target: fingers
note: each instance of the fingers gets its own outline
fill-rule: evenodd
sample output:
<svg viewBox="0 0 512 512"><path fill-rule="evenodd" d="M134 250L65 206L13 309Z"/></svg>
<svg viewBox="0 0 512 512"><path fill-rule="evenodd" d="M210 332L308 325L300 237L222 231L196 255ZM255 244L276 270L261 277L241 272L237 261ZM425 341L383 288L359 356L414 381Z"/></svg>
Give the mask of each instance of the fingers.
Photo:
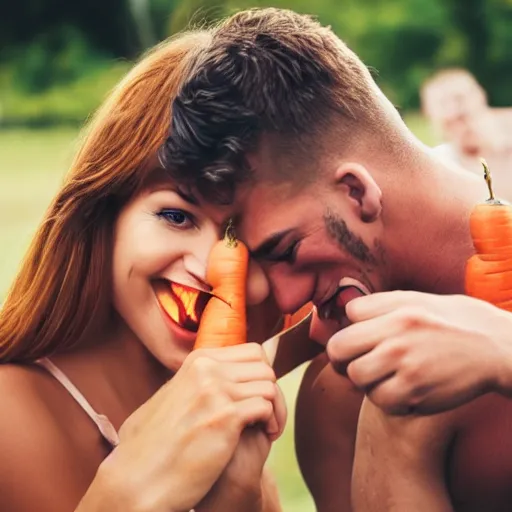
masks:
<svg viewBox="0 0 512 512"><path fill-rule="evenodd" d="M267 363L261 362L246 362L244 363L223 363L219 365L219 374L227 381L242 383L244 382L265 381L276 382L276 376L274 371Z"/></svg>
<svg viewBox="0 0 512 512"><path fill-rule="evenodd" d="M411 414L417 404L409 393L409 388L402 383L399 375L392 375L367 392L367 396L371 401L385 412L389 414L398 415L402 415Z"/></svg>
<svg viewBox="0 0 512 512"><path fill-rule="evenodd" d="M403 307L420 306L429 300L429 295L420 292L395 290L393 291L376 293L354 299L346 305L346 312L347 316L351 322L359 322L390 313L398 308Z"/></svg>
<svg viewBox="0 0 512 512"><path fill-rule="evenodd" d="M218 349L203 349L195 351L186 362L187 373L191 373L191 378L199 384L201 389L211 396L212 393L220 397L225 397L222 401L228 408L228 412L233 406L237 411L240 430L254 423L265 423L266 431L271 439L279 437L283 430L286 419L286 407L281 393L276 383L276 376L274 371L268 363L267 357L261 345L252 343L243 345ZM207 401L202 403L211 403Z"/></svg>
<svg viewBox="0 0 512 512"><path fill-rule="evenodd" d="M274 411L272 402L268 401L261 397L253 397L243 400L237 403L237 409L238 415L242 428L256 423L263 423L268 424L272 417ZM267 428L273 427L275 430L275 425L271 425Z"/></svg>
<svg viewBox="0 0 512 512"><path fill-rule="evenodd" d="M263 361L268 362L268 360L265 352L261 345L256 343L245 343L239 345L217 348L209 348L194 350L187 358L187 362L191 362L200 357L207 357L215 360L228 362L229 361L236 362Z"/></svg>
<svg viewBox="0 0 512 512"><path fill-rule="evenodd" d="M337 364L346 364L355 358L359 357L375 348L380 342L388 338L395 336L404 329L404 323L409 320L403 318L400 312L392 312L387 314L351 325L335 334L329 341L327 345L327 353L331 361Z"/></svg>
<svg viewBox="0 0 512 512"><path fill-rule="evenodd" d="M267 433L270 437L273 442L280 437L284 430L287 418L287 409L285 400L284 395L282 391L278 385L276 385L276 389L277 393L273 401L274 417L275 417L277 430L273 431L267 428Z"/></svg>
<svg viewBox="0 0 512 512"><path fill-rule="evenodd" d="M378 345L375 349L350 363L347 367L347 375L352 382L360 389L367 389L375 385L395 373L407 348L398 339L388 339L385 343Z"/></svg>
<svg viewBox="0 0 512 512"><path fill-rule="evenodd" d="M262 381L256 381L239 383L231 387L230 394L231 398L236 401L241 401L253 397L259 396L269 401L273 402L276 398L278 394L278 387L274 382L267 380Z"/></svg>
<svg viewBox="0 0 512 512"><path fill-rule="evenodd" d="M231 398L236 401L241 402L254 398L262 398L270 403L272 408L272 413L266 422L266 432L273 441L277 439L282 433L284 429L287 417L287 412L285 400L281 390L277 384L269 381L259 381L253 382L241 383L234 385L230 391Z"/></svg>

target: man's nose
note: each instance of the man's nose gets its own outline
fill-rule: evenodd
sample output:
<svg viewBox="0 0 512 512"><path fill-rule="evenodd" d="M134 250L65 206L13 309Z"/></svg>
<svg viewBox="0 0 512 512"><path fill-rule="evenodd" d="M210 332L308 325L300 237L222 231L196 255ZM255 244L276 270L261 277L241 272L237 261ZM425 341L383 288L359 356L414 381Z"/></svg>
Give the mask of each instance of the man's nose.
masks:
<svg viewBox="0 0 512 512"><path fill-rule="evenodd" d="M267 272L274 297L278 306L282 313L287 314L293 313L306 303L311 300L314 289L314 277L306 274L292 273L275 268Z"/></svg>

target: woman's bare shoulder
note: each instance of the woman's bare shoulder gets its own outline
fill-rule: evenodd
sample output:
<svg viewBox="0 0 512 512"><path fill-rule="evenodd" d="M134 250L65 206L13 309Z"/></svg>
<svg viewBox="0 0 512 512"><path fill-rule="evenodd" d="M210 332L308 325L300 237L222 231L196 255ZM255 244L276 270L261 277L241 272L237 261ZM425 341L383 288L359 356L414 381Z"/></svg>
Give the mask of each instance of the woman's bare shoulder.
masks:
<svg viewBox="0 0 512 512"><path fill-rule="evenodd" d="M78 471L78 479L72 470L80 461L75 457L80 454L74 448L73 441L51 404L57 396L52 396L54 383L50 381L51 377L45 374L43 369L34 366L0 365L0 450L2 454L0 458L0 494L2 498L2 508L13 512L33 510L47 511L73 510L88 484L90 473L83 479L81 474L88 471Z"/></svg>
<svg viewBox="0 0 512 512"><path fill-rule="evenodd" d="M52 399L52 388L47 376L43 374L44 370L37 367L5 364L0 366L0 447L2 454L0 461L0 473L11 464L18 464L24 457L36 452L39 456L43 457L46 451L54 449L52 441L62 437L62 431L51 407Z"/></svg>

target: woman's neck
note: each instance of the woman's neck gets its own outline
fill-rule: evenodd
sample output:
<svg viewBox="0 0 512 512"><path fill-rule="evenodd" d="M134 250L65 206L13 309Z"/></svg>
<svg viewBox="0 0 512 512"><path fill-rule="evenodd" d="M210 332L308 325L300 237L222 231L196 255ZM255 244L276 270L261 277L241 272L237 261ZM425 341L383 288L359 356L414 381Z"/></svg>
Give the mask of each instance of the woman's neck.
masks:
<svg viewBox="0 0 512 512"><path fill-rule="evenodd" d="M61 369L83 394L97 412L107 415L117 429L130 414L150 398L173 374L159 363L121 320L117 319L108 327L104 329L101 336L77 349L52 357L52 361Z"/></svg>

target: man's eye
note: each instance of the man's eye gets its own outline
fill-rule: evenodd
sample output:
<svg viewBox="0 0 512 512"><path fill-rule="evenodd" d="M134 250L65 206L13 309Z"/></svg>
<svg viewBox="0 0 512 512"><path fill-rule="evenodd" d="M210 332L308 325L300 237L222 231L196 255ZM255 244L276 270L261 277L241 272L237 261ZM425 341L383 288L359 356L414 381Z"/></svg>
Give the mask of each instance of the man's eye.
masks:
<svg viewBox="0 0 512 512"><path fill-rule="evenodd" d="M297 252L300 244L299 241L295 241L289 245L285 251L278 255L272 256L269 259L274 262L284 262L290 264L294 264L296 260Z"/></svg>
<svg viewBox="0 0 512 512"><path fill-rule="evenodd" d="M194 226L190 214L182 210L178 209L165 209L160 211L157 215L158 217L163 219L173 226L183 229Z"/></svg>

